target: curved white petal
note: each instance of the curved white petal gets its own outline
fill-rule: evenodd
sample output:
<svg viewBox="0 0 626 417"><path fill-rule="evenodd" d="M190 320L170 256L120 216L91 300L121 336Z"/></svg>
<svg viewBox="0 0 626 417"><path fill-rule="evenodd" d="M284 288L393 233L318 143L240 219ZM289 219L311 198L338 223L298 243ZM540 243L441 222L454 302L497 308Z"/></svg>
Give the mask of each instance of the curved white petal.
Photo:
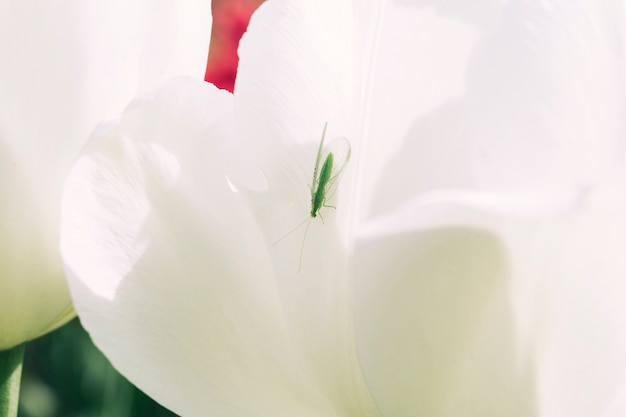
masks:
<svg viewBox="0 0 626 417"><path fill-rule="evenodd" d="M202 79L211 26L210 1L181 2L113 1L100 4L69 1L0 2L0 54L4 63L0 66L0 166L3 174L0 180L0 195L3 201L0 211L0 270L3 277L0 286L0 350L37 336L72 317L70 302L58 254L58 220L62 182L79 150L98 122L119 112L137 92L153 88L176 73L191 73Z"/></svg>
<svg viewBox="0 0 626 417"><path fill-rule="evenodd" d="M357 349L365 377L374 398L384 415L389 417L418 415L441 416L528 416L533 407L533 389L529 376L518 372L515 336L512 332L513 320L507 301L507 277L508 265L506 252L497 238L480 230L450 228L399 235L362 242L357 248L355 262L360 278L355 297L356 305Z"/></svg>
<svg viewBox="0 0 626 417"><path fill-rule="evenodd" d="M626 241L625 194L601 188L589 192L566 212L522 216L506 210L486 211L470 200L464 209L460 198L447 205L441 200L438 210L430 212L431 222L401 220L403 227L385 235L382 228L360 241L354 261L360 278L355 289L357 340L357 349L368 385L383 414L390 416L425 414L433 416L499 416L612 415L623 400L623 382L626 377L626 362L622 353L626 347L626 314L621 297L626 289L626 265L621 254ZM429 205L412 205L415 220L423 217Z"/></svg>
<svg viewBox="0 0 626 417"><path fill-rule="evenodd" d="M321 270L307 265L307 273L296 275L297 258L276 262L261 228L241 193L233 192L227 174L239 160L230 154L235 137L231 95L210 85L180 79L158 93L154 99L128 109L119 122L93 140L70 174L63 202L62 249L76 308L96 343L129 379L174 411L188 416L217 415L245 416L254 411L260 415L285 416L343 415L342 407L359 407L359 401L345 397L344 385L354 388L354 361L347 363L334 357L336 340L342 342L350 335L320 333L344 328L341 316L328 317L312 300L334 305L335 289L317 286L312 272ZM289 283L280 269L289 269ZM294 327L299 323L305 327L299 333ZM330 283L330 278L320 277L319 282ZM319 380L329 382L330 386L319 385Z"/></svg>

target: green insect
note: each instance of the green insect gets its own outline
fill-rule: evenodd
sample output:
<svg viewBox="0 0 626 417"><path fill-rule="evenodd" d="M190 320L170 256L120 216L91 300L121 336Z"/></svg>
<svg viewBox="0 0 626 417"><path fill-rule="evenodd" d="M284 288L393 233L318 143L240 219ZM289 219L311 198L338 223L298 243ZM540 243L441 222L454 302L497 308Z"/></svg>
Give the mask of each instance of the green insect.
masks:
<svg viewBox="0 0 626 417"><path fill-rule="evenodd" d="M300 272L302 263L302 259L306 237L311 221L318 216L324 221L320 211L323 207L336 208L337 207L325 204L334 196L340 178L350 158L351 152L350 142L345 137L339 137L335 139L324 149L324 144L328 123L325 123L323 130L314 168L311 188L311 209L308 217L285 235L276 241L272 246L274 246L299 228L306 222L307 224L301 246L298 272Z"/></svg>
<svg viewBox="0 0 626 417"><path fill-rule="evenodd" d="M337 208L333 206L326 205L326 201L334 195L339 179L345 168L349 160L351 153L351 148L347 139L342 137L336 139L329 145L327 149L323 148L327 127L325 122L315 164L311 189L311 209L310 213L311 219L317 217L321 208L326 207ZM324 161L320 170L320 161ZM334 158L337 154L337 159Z"/></svg>

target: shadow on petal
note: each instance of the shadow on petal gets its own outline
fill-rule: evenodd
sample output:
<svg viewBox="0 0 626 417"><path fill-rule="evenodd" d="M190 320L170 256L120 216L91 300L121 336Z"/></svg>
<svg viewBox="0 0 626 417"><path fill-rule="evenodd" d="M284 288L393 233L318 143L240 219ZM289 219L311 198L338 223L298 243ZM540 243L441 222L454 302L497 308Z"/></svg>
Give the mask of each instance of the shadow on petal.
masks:
<svg viewBox="0 0 626 417"><path fill-rule="evenodd" d="M463 128L465 123L465 103L459 99L449 100L413 122L404 138L401 148L388 160L375 188L370 215L378 215L400 206L420 193L439 188L462 188L471 185L472 180L469 156L469 145L466 133Z"/></svg>

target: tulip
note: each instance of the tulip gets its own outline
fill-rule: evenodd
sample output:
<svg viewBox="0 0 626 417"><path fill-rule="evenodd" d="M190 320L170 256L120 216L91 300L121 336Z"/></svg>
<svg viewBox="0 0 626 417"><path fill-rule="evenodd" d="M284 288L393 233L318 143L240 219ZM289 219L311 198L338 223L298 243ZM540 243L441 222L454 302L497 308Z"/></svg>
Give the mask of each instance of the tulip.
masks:
<svg viewBox="0 0 626 417"><path fill-rule="evenodd" d="M626 288L626 194L624 190L623 64L624 14L618 1L456 2L274 0L264 3L253 16L239 49L240 61L234 94L182 77L130 106L117 121L98 130L68 176L62 204L61 250L77 312L96 343L122 373L152 397L181 416L201 416L620 416L626 411L626 310L623 298ZM330 152L349 142L352 154L341 175L325 180L315 167L329 160L320 144L322 134ZM318 213L310 206L320 186L329 191Z"/></svg>
<svg viewBox="0 0 626 417"><path fill-rule="evenodd" d="M238 61L237 50L241 36L245 32L251 15L263 0L219 0L212 2L213 14L213 27L211 41L211 47L207 61L205 80L212 83L219 88L226 89L232 93L237 71Z"/></svg>

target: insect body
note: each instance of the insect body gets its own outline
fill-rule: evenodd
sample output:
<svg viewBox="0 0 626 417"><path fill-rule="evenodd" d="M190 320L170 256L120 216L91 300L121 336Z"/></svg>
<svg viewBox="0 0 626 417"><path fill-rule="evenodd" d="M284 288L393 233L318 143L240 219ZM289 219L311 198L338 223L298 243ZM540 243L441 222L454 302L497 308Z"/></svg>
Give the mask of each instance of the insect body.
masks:
<svg viewBox="0 0 626 417"><path fill-rule="evenodd" d="M315 164L311 189L311 209L310 214L311 218L315 218L322 207L336 207L325 205L326 201L331 198L336 190L337 182L345 167L350 158L351 150L349 142L344 138L337 138L325 149L323 148L327 126L327 122L323 130ZM320 161L324 161L320 170ZM335 154L338 158L335 164Z"/></svg>
<svg viewBox="0 0 626 417"><path fill-rule="evenodd" d="M317 187L312 187L311 190L312 194L311 205L311 210L310 214L312 218L316 217L318 212L325 203L326 199L326 187L331 177L334 158L333 153L329 153L325 160L317 180Z"/></svg>
<svg viewBox="0 0 626 417"><path fill-rule="evenodd" d="M301 246L298 273L301 267L304 244L311 220L319 215L323 220L320 211L322 207L336 208L325 203L330 200L335 193L339 178L343 172L345 167L349 160L351 152L351 148L347 139L342 137L337 138L332 141L327 148L324 148L324 144L327 127L325 122L315 164L311 188L311 204L310 217L306 219L285 235L275 242L273 246L296 230L306 222L308 221Z"/></svg>

